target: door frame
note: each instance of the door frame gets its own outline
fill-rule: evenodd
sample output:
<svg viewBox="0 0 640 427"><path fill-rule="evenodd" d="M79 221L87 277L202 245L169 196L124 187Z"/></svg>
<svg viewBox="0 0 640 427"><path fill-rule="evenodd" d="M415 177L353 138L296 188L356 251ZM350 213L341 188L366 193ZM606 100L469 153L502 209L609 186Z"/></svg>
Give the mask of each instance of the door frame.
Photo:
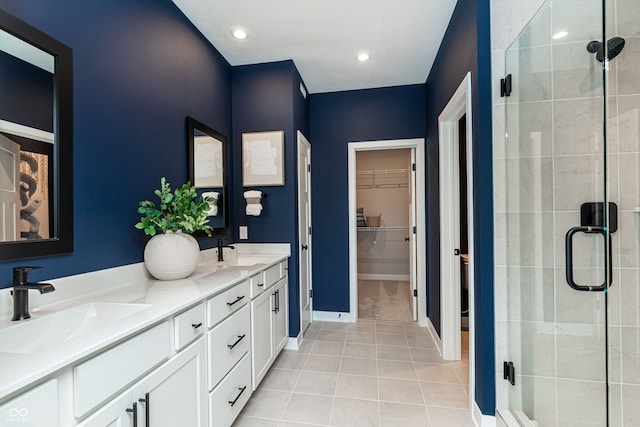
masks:
<svg viewBox="0 0 640 427"><path fill-rule="evenodd" d="M471 74L469 71L438 118L439 140L440 250L441 328L442 357L447 360L461 360L461 352L460 262L454 251L459 245L460 228L459 219L459 199L460 195L459 180L459 120L466 114L466 135L468 246L468 273L469 319L469 378L471 402L475 402L475 307L474 302L475 294L474 219L473 215L474 209L473 148L474 140L472 130L472 97Z"/></svg>
<svg viewBox="0 0 640 427"><path fill-rule="evenodd" d="M355 142L348 142L348 189L349 209L348 213L349 223L349 257L350 321L355 323L358 319L358 281L357 258L356 179L356 151L367 151L393 149L414 148L416 153L416 229L417 252L416 257L417 271L416 284L418 291L418 325L427 327L426 304L426 192L425 169L425 140L421 138L409 139L386 140Z"/></svg>
<svg viewBox="0 0 640 427"><path fill-rule="evenodd" d="M299 228L302 223L300 220L302 214L300 207L300 199L301 189L300 172L299 168L300 164L300 146L303 145L308 149L309 157L309 165L311 165L311 144L301 131L297 130L297 142L298 146L297 155L297 192L298 230L299 236L304 232L308 232L308 230L303 231ZM312 235L308 234L308 258L309 262L307 271L308 277L308 290L310 293L313 288L312 283ZM300 334L304 335L303 324L303 312L304 302L302 298L302 291L299 292L300 328ZM309 198L309 209L308 226L311 227L311 178L311 171L308 171L308 180L309 186L308 190ZM309 324L313 323L313 299L310 295L309 302L309 307L310 313ZM298 268L299 276L299 283L302 284L301 276L302 272L302 257L299 256L299 264ZM302 251L298 246L298 254Z"/></svg>

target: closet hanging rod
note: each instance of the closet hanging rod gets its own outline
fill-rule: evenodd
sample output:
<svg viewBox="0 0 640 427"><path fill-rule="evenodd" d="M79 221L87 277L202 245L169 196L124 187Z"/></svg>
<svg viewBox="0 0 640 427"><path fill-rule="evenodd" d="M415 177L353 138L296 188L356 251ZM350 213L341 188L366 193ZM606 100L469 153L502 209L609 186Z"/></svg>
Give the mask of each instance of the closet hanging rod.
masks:
<svg viewBox="0 0 640 427"><path fill-rule="evenodd" d="M358 190L359 189L364 189L383 188L406 188L408 187L408 183L403 183L405 184L363 184L357 185Z"/></svg>
<svg viewBox="0 0 640 427"><path fill-rule="evenodd" d="M362 175L366 175L385 174L397 174L406 173L410 170L406 169L383 169L381 170L361 170L356 172L357 174Z"/></svg>

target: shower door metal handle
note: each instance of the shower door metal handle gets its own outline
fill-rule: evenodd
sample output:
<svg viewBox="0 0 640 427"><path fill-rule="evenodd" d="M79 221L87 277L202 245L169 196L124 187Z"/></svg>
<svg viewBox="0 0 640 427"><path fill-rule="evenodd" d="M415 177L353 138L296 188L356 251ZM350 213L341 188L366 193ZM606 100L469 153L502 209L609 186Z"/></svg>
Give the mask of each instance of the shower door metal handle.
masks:
<svg viewBox="0 0 640 427"><path fill-rule="evenodd" d="M604 291L605 287L605 283L598 286L584 285L580 285L575 283L573 275L573 236L579 232L590 234L596 233L600 234L606 239L608 235L609 241L609 249L611 246L611 236L606 232L605 228L596 226L577 226L568 230L566 234L565 252L566 256L566 280L569 286L574 289L580 291L594 292L595 291ZM609 253L608 272L609 282L610 286L612 282L611 274L612 276L611 250Z"/></svg>

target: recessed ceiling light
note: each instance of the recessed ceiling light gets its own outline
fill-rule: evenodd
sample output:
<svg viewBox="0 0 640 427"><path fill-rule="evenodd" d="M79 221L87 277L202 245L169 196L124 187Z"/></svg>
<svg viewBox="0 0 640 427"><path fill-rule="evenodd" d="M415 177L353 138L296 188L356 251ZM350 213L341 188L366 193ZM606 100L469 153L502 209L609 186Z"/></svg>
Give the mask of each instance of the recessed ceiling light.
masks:
<svg viewBox="0 0 640 427"><path fill-rule="evenodd" d="M357 54L357 60L361 62L365 62L369 60L371 56L369 52L361 52Z"/></svg>
<svg viewBox="0 0 640 427"><path fill-rule="evenodd" d="M243 40L247 38L248 36L248 31L242 28L234 28L236 29L232 29L231 33L233 37L239 40Z"/></svg>
<svg viewBox="0 0 640 427"><path fill-rule="evenodd" d="M568 32L566 31L560 31L556 33L552 36L553 41L554 40L558 40L566 37L567 35L568 37Z"/></svg>

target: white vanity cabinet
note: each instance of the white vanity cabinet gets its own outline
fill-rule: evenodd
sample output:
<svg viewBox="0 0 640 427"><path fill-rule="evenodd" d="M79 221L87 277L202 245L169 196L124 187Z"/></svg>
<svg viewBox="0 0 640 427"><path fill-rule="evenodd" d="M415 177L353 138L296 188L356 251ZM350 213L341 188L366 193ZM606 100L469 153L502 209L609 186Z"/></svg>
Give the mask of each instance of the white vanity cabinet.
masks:
<svg viewBox="0 0 640 427"><path fill-rule="evenodd" d="M147 375L80 424L81 427L101 427L108 426L131 427L139 426L150 427L173 427L181 425L197 427L207 427L206 357L205 339L201 338L165 363Z"/></svg>
<svg viewBox="0 0 640 427"><path fill-rule="evenodd" d="M212 328L207 334L207 342L209 363L208 368L209 402L209 426L214 427L229 427L233 422L252 394L251 383L251 367L249 362L251 350L251 316L249 303L250 299L250 280L246 280L207 301L208 311L208 324Z"/></svg>
<svg viewBox="0 0 640 427"><path fill-rule="evenodd" d="M286 276L274 286L274 301L275 307L272 311L273 321L273 347L274 359L285 346L289 338L288 329L288 277Z"/></svg>
<svg viewBox="0 0 640 427"><path fill-rule="evenodd" d="M69 351L64 362L16 389L0 397L0 423L23 424L38 427L70 426L91 427L230 427L288 340L288 280L286 259L272 264L256 264L247 271L231 269L229 274L217 276L211 274L195 277L193 283L153 283L148 288L149 294L139 298L149 302L149 309L136 318L122 320L123 330L105 328L105 335L88 333L80 338L83 345ZM289 253L282 250L272 259L281 260Z"/></svg>
<svg viewBox="0 0 640 427"><path fill-rule="evenodd" d="M166 321L125 341L73 367L73 390L74 416L79 419L94 409L116 393L129 386L133 382L156 367L170 356L170 331L169 322Z"/></svg>
<svg viewBox="0 0 640 427"><path fill-rule="evenodd" d="M103 427L107 426L124 427L130 427L134 426L133 418L138 411L138 403L134 401L131 389L127 391L115 398L86 420L78 425L80 427Z"/></svg>
<svg viewBox="0 0 640 427"><path fill-rule="evenodd" d="M274 326L272 313L274 296L267 291L251 302L252 348L252 387L254 391L270 367L270 363L273 358L273 347L272 343L273 331Z"/></svg>
<svg viewBox="0 0 640 427"><path fill-rule="evenodd" d="M265 291L251 301L252 327L252 386L255 390L288 340L288 277L286 273L286 261L267 269L263 272L265 287Z"/></svg>
<svg viewBox="0 0 640 427"><path fill-rule="evenodd" d="M138 383L133 390L134 401L138 401L138 426L153 427L171 427L182 426L207 427L206 355L204 339L200 339Z"/></svg>
<svg viewBox="0 0 640 427"><path fill-rule="evenodd" d="M192 341L203 335L206 328L204 325L205 321L205 303L201 303L174 317L174 348L179 351Z"/></svg>
<svg viewBox="0 0 640 427"><path fill-rule="evenodd" d="M0 425L4 426L9 425L37 427L52 427L52 420L57 420L58 416L58 391L57 380L54 379L42 384L0 406Z"/></svg>

